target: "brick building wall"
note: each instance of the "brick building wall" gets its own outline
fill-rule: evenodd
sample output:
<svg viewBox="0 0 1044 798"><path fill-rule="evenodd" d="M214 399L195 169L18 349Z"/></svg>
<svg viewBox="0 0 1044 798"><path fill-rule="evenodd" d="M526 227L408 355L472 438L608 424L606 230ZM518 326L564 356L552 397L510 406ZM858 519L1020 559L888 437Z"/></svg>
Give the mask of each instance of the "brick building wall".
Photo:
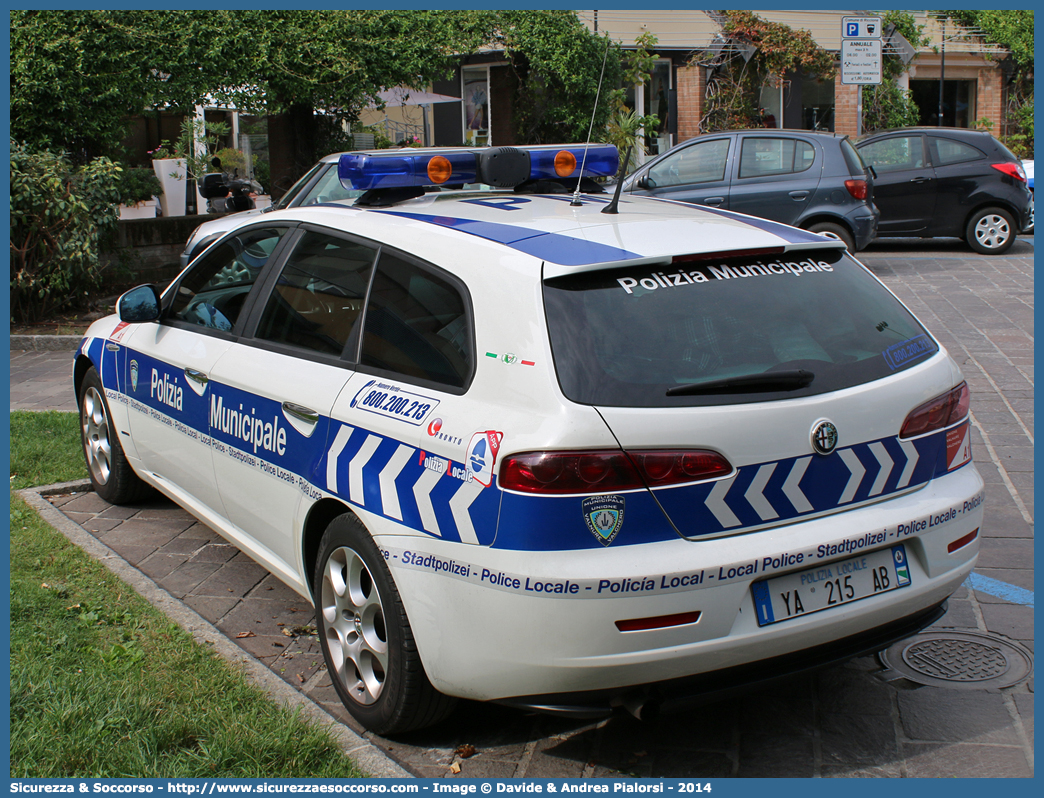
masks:
<svg viewBox="0 0 1044 798"><path fill-rule="evenodd" d="M835 85L834 133L846 134L853 138L857 136L859 131L858 103L859 87L855 85L846 85L841 82L840 69L834 79Z"/></svg>
<svg viewBox="0 0 1044 798"><path fill-rule="evenodd" d="M703 114L705 99L705 75L704 68L697 66L679 66L676 75L677 101L677 115L678 123L676 143L688 140L699 134L698 126Z"/></svg>
<svg viewBox="0 0 1044 798"><path fill-rule="evenodd" d="M1003 112L1002 95L1002 74L1000 70L992 66L978 70L977 83L975 121L984 117L992 122L991 132L995 135L1001 135L1002 131Z"/></svg>

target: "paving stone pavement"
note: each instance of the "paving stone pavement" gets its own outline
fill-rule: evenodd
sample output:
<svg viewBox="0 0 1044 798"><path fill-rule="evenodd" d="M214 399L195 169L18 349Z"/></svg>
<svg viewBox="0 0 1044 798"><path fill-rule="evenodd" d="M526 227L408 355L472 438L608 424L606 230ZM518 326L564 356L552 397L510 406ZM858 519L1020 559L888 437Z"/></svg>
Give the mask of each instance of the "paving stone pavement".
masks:
<svg viewBox="0 0 1044 798"><path fill-rule="evenodd" d="M422 777L590 777L630 775L649 777L1027 777L1033 775L1033 679L1004 690L917 688L881 680L878 660L866 657L764 690L713 703L687 713L642 722L627 716L596 722L549 717L466 701L439 727L387 740L364 734L410 772ZM947 615L932 629L988 632L1016 640L1033 651L1033 238L1022 238L1005 257L977 257L958 242L908 241L873 244L860 259L912 308L959 362L972 391L973 444L976 462L987 484L987 507L976 574L1029 591L1029 604L963 586L952 597ZM51 497L62 512L201 615L304 694L360 732L338 702L323 665L309 604L180 508L161 498L132 507L112 507L90 492ZM12 352L11 408L74 410L69 381L70 353Z"/></svg>

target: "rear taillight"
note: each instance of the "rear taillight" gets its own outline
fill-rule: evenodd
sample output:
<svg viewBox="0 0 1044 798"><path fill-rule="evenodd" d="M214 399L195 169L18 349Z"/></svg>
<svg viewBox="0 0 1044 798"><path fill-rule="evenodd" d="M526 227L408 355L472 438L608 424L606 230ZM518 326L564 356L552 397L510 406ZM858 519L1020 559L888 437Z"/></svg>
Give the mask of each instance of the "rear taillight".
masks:
<svg viewBox="0 0 1044 798"><path fill-rule="evenodd" d="M529 493L558 494L605 493L696 482L724 476L732 472L732 465L720 454L705 450L665 450L625 452L618 450L593 450L587 451L522 453L507 457L501 466L499 484L502 489Z"/></svg>
<svg viewBox="0 0 1044 798"><path fill-rule="evenodd" d="M858 200L865 200L868 195L868 182L864 179L846 179L845 186L852 197Z"/></svg>
<svg viewBox="0 0 1044 798"><path fill-rule="evenodd" d="M915 408L907 417L901 429L900 438L911 438L948 427L964 419L968 414L970 403L970 394L967 384L962 382L958 387Z"/></svg>
<svg viewBox="0 0 1044 798"><path fill-rule="evenodd" d="M992 163L991 166L999 171L1024 183L1027 183L1027 177L1021 164L1013 162L1003 162L1001 163Z"/></svg>

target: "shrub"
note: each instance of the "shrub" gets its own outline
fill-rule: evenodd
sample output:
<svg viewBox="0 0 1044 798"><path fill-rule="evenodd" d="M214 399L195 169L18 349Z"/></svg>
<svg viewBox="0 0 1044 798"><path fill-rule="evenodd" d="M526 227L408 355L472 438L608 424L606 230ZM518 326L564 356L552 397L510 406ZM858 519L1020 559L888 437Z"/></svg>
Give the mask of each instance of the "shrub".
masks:
<svg viewBox="0 0 1044 798"><path fill-rule="evenodd" d="M101 283L101 270L98 253L100 236L115 230L121 198L119 166L106 158L95 159L85 166L74 169L66 153L32 152L24 145L11 140L10 180L11 312L17 322L30 322L87 299L90 291Z"/></svg>
<svg viewBox="0 0 1044 798"><path fill-rule="evenodd" d="M131 205L148 200L162 193L162 187L152 168L123 166L119 180L120 202L125 205Z"/></svg>

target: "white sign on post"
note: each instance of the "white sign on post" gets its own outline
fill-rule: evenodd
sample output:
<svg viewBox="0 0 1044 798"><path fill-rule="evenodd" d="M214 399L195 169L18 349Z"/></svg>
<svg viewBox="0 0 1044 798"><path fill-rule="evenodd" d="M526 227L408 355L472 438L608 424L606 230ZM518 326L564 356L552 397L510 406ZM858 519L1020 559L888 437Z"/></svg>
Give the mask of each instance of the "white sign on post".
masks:
<svg viewBox="0 0 1044 798"><path fill-rule="evenodd" d="M842 41L841 60L842 85L876 85L882 83L882 44L880 40L852 40L846 39Z"/></svg>

